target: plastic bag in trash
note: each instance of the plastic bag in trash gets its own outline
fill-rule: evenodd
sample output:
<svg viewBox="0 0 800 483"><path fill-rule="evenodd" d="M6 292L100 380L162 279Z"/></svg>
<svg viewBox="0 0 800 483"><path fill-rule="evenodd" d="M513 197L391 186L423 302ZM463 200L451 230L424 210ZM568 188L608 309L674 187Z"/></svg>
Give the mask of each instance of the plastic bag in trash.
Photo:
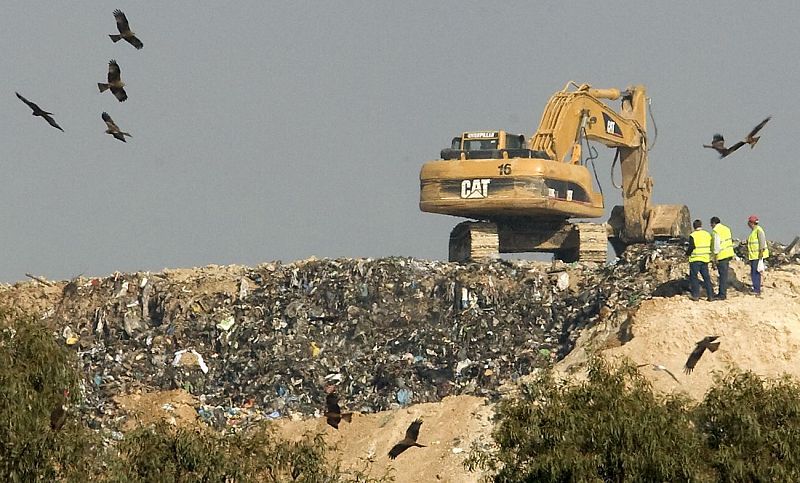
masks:
<svg viewBox="0 0 800 483"><path fill-rule="evenodd" d="M409 404L413 396L413 392L409 389L405 388L401 388L397 393L397 399L398 403L404 406Z"/></svg>
<svg viewBox="0 0 800 483"><path fill-rule="evenodd" d="M176 352L173 360L172 365L176 367L180 366L193 365L194 362L199 366L203 373L208 373L208 367L205 362L202 356L197 352L194 349L190 350L183 349ZM193 360L190 358L183 359L186 354L190 354L194 356Z"/></svg>

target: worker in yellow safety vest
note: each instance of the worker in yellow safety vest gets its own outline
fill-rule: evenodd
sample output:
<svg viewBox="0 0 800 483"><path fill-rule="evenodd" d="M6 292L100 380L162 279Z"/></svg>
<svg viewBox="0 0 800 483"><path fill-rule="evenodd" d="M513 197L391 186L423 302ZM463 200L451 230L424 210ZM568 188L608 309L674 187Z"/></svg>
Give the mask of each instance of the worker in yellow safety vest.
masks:
<svg viewBox="0 0 800 483"><path fill-rule="evenodd" d="M689 241L689 246L687 250L690 271L689 274L691 295L690 298L695 301L699 299L699 294L700 290L698 275L699 273L703 279L708 301L712 301L714 296L713 288L711 283L708 266L711 260L711 249L712 239L711 234L707 231L702 229L702 222L698 219L693 222L694 231L690 234Z"/></svg>
<svg viewBox="0 0 800 483"><path fill-rule="evenodd" d="M727 292L729 265L730 260L734 257L734 253L731 229L720 222L719 218L715 216L710 219L712 242L712 250L713 256L718 272L718 292L716 295L716 300L725 300L727 296Z"/></svg>
<svg viewBox="0 0 800 483"><path fill-rule="evenodd" d="M765 269L764 260L769 257L769 251L767 246L765 233L763 229L759 224L758 216L752 215L748 219L748 227L752 230L747 240L747 250L751 271L751 277L753 292L756 296L761 296L761 283L762 273Z"/></svg>

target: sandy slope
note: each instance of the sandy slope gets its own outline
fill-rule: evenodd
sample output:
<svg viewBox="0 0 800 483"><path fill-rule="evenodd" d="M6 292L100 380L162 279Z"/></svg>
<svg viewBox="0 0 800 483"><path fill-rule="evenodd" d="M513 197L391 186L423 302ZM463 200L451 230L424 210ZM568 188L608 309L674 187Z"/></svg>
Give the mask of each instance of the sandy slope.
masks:
<svg viewBox="0 0 800 483"><path fill-rule="evenodd" d="M372 461L372 476L379 476L388 471L398 483L410 482L478 482L480 475L466 472L462 464L473 442L487 436L491 428L491 409L482 398L467 396L447 397L441 402L414 405L408 408L371 414L354 414L352 424L341 423L338 432L326 424L323 418L296 421L284 420L280 422L280 433L286 437L296 437L306 432L323 432L329 444L336 446L336 453L341 458L343 467L363 468L365 461ZM387 455L392 446L403 437L408 425L419 416L423 420L418 441L427 448L409 448L395 460L391 460Z"/></svg>
<svg viewBox="0 0 800 483"><path fill-rule="evenodd" d="M795 265L779 270L770 270L766 278L763 298L730 291L727 301L707 302L703 300L694 302L685 297L660 298L645 301L634 317L632 327L633 339L624 345L603 350L603 355L611 360L626 356L638 364L654 363L666 366L681 381L677 384L667 373L642 368L657 390L667 392L680 391L700 400L713 382L714 376L733 367L752 371L762 376L775 377L785 373L800 379L800 266ZM708 335L718 335L721 343L717 353L705 352L691 375L683 374L683 367L696 342ZM577 350L556 366L559 371L571 372L585 361L586 352ZM744 266L736 268L738 273L745 273Z"/></svg>

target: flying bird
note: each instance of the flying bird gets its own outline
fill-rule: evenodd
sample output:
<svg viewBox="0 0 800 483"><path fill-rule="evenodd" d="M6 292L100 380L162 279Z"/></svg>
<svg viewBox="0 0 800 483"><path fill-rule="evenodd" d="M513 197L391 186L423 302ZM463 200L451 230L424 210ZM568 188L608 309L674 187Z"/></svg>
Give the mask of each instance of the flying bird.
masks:
<svg viewBox="0 0 800 483"><path fill-rule="evenodd" d="M684 372L689 375L693 370L706 349L712 352L716 352L721 342L715 342L719 336L707 336L697 343L695 348L690 355L684 367Z"/></svg>
<svg viewBox="0 0 800 483"><path fill-rule="evenodd" d="M143 44L130 29L128 21L124 13L118 9L113 11L119 33L120 34L110 34L109 36L114 43L118 42L119 40L123 39L132 45L137 49L143 49Z"/></svg>
<svg viewBox="0 0 800 483"><path fill-rule="evenodd" d="M126 143L125 136L132 137L129 133L121 131L115 123L107 112L103 112L101 117L105 121L107 128L105 132L106 133L111 135L115 138Z"/></svg>
<svg viewBox="0 0 800 483"><path fill-rule="evenodd" d="M329 393L326 397L326 410L325 415L327 424L338 430L338 426L341 421L351 422L352 418L352 413L342 413L338 401L338 396L334 393Z"/></svg>
<svg viewBox="0 0 800 483"><path fill-rule="evenodd" d="M115 60L111 60L109 63L108 75L107 77L108 83L98 83L98 87L101 93L109 89L120 102L125 101L128 97L123 87L125 86L121 79L121 71L119 66Z"/></svg>
<svg viewBox="0 0 800 483"><path fill-rule="evenodd" d="M394 445L388 454L391 459L397 458L402 452L411 447L427 447L418 443L417 442L420 427L423 421L418 418L411 423L406 431L404 439Z"/></svg>
<svg viewBox="0 0 800 483"><path fill-rule="evenodd" d="M21 95L15 91L16 96L29 107L33 110L32 115L41 117L45 119L50 125L62 131L64 131L55 121L52 116L53 114L42 109L36 104L28 100Z"/></svg>
<svg viewBox="0 0 800 483"><path fill-rule="evenodd" d="M724 137L720 134L715 134L710 145L703 144L703 147L714 149L720 154L720 159L724 158L744 145L749 144L752 149L761 137L756 135L771 118L771 115L761 122L748 133L744 140L736 143L726 149Z"/></svg>
<svg viewBox="0 0 800 483"><path fill-rule="evenodd" d="M62 428L66 421L67 416L66 401L69 394L69 391L65 389L58 399L58 402L51 412L50 419L50 424L51 430L56 431L60 430Z"/></svg>
<svg viewBox="0 0 800 483"><path fill-rule="evenodd" d="M654 372L655 371L662 371L667 373L673 379L678 383L680 383L679 381L673 373L664 366L659 364L641 364L636 366L639 368L646 366L651 366Z"/></svg>

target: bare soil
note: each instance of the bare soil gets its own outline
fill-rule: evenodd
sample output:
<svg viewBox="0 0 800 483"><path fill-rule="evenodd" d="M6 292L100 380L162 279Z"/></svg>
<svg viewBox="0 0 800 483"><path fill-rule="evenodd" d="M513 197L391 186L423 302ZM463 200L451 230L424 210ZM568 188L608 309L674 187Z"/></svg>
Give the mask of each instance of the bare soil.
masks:
<svg viewBox="0 0 800 483"><path fill-rule="evenodd" d="M631 330L634 338L623 345L615 344L612 336L599 353L611 361L626 357L638 364L661 364L676 376L678 383L663 371L655 371L647 367L641 369L656 389L664 393L680 392L700 401L718 376L734 368L751 371L763 377L778 377L784 374L800 379L800 266L791 265L780 269L771 269L766 273L762 298L729 290L727 300L708 302L703 299L694 302L685 297L656 298L644 301L632 319ZM599 345L594 332L581 337L582 345L555 366L558 371L579 377L592 345ZM720 347L716 353L705 352L691 374L685 374L683 368L697 341L708 335L719 335ZM748 273L741 262L736 262L737 273Z"/></svg>

